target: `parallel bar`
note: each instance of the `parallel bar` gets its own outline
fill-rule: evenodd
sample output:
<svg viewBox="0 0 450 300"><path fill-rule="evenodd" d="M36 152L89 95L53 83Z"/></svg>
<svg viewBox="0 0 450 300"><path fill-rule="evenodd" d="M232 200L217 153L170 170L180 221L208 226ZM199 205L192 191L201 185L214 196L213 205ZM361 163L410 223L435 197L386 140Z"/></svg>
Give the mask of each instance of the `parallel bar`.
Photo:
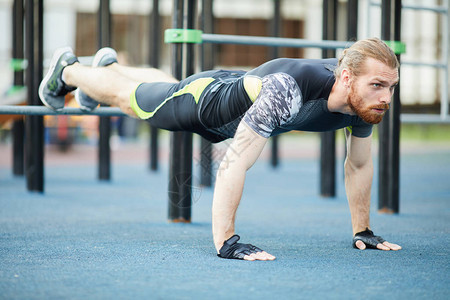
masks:
<svg viewBox="0 0 450 300"><path fill-rule="evenodd" d="M60 111L55 111L43 106L21 106L9 105L0 106L0 114L5 115L34 115L38 116L51 115L85 115L108 116L127 116L119 108L115 107L100 107L91 112L84 111L79 108L67 107Z"/></svg>
<svg viewBox="0 0 450 300"><path fill-rule="evenodd" d="M320 195L324 197L336 197L336 144L335 131L329 131L327 132L321 132L320 135L321 142L320 149ZM337 0L323 0L323 19L322 17L323 27L322 37L324 40L331 39L335 39L337 36ZM322 49L322 57L325 58L335 57L336 53L335 49Z"/></svg>
<svg viewBox="0 0 450 300"><path fill-rule="evenodd" d="M438 13L446 14L448 12L448 8L444 6L431 6L411 5L402 5L402 9L417 10L426 11L430 11ZM369 4L371 6L380 6L381 4L380 2L374 1L370 1Z"/></svg>
<svg viewBox="0 0 450 300"><path fill-rule="evenodd" d="M391 116L388 112L384 117L382 122L378 125L379 139L379 165L378 200L378 209L387 212L391 212L388 206L389 200L389 188L390 180L392 177L390 171L390 160L389 153L391 138L389 129ZM391 35L391 0L383 0L381 10L382 10L381 33L382 39L390 39Z"/></svg>
<svg viewBox="0 0 450 300"><path fill-rule="evenodd" d="M391 114L390 135L392 139L389 150L391 174L389 190L390 194L388 205L392 212L399 213L400 201L400 120L401 106L400 95L401 85L399 84L394 92L391 108L389 112ZM402 5L401 0L393 0L394 4L393 5L393 40L397 41L401 41L401 15ZM396 54L399 61L400 61L400 54Z"/></svg>
<svg viewBox="0 0 450 300"><path fill-rule="evenodd" d="M149 43L149 59L150 65L154 68L159 68L160 54L159 48L160 44L160 33L161 29L159 9L159 0L153 0L153 8L151 16L151 20L149 22L149 30L150 34ZM149 124L150 136L150 151L149 155L150 163L150 169L154 171L158 169L158 136L159 130L155 127Z"/></svg>
<svg viewBox="0 0 450 300"><path fill-rule="evenodd" d="M14 0L13 9L13 22L12 26L13 32L12 37L13 59L22 60L24 59L24 9L23 0ZM19 176L24 175L24 143L25 127L23 119L14 121L12 128L13 144L13 165L12 167L14 175ZM13 81L14 87L24 86L24 74L23 69L14 69L14 77Z"/></svg>
<svg viewBox="0 0 450 300"><path fill-rule="evenodd" d="M202 137L201 139L200 152L200 167L201 171L200 178L200 185L208 187L212 186L213 168L213 160L212 153L213 147L211 142ZM203 32L214 33L214 25L213 4L213 0L201 0L202 5L201 26ZM201 44L201 58L200 62L202 71L205 71L214 69L214 53L216 46L212 44Z"/></svg>
<svg viewBox="0 0 450 300"><path fill-rule="evenodd" d="M407 66L420 66L436 68L443 69L447 69L448 67L449 66L445 63L432 63L420 62L406 61L402 61L401 64Z"/></svg>
<svg viewBox="0 0 450 300"><path fill-rule="evenodd" d="M438 13L444 14L448 13L448 9L446 7L442 6L424 6L416 5L418 6L410 5L402 5L402 9L416 10L425 11L430 11Z"/></svg>
<svg viewBox="0 0 450 300"><path fill-rule="evenodd" d="M447 68L441 70L441 102L441 117L445 118L449 116L449 95L448 97L449 89L448 85L449 79L449 41L450 37L449 32L450 27L449 20L450 17L449 12L449 0L446 0L445 2L447 13L446 15L441 15L442 49L442 59L443 63Z"/></svg>
<svg viewBox="0 0 450 300"><path fill-rule="evenodd" d="M98 157L99 161L98 170L98 178L101 180L111 180L111 151L109 142L111 133L111 122L110 117L105 116L100 118L99 123L99 142ZM100 0L100 4L98 14L98 47L100 48L108 46L111 46L111 23L110 0Z"/></svg>
<svg viewBox="0 0 450 300"><path fill-rule="evenodd" d="M441 115L436 115L416 114L401 114L400 118L402 123L424 124L450 124L450 116L446 116L442 117Z"/></svg>
<svg viewBox="0 0 450 300"><path fill-rule="evenodd" d="M28 66L26 74L28 101L29 105L41 105L38 95L38 86L42 78L43 68L42 64L43 58L43 0L26 0L26 57L28 61ZM25 168L27 183L27 191L44 192L44 133L43 116L31 115L33 116L27 116L25 124L26 131L25 150Z"/></svg>
<svg viewBox="0 0 450 300"><path fill-rule="evenodd" d="M202 38L204 43L232 44L249 45L271 46L280 47L305 48L306 47L326 49L341 49L346 48L352 45L352 42L336 41L330 40L318 41L306 40L304 39L288 38L264 37L254 36L226 35L222 34L209 34L203 33Z"/></svg>
<svg viewBox="0 0 450 300"><path fill-rule="evenodd" d="M273 4L274 14L272 21L268 23L270 23L270 29L269 31L273 37L281 37L281 0L273 0ZM270 162L272 167L276 168L279 164L279 136L274 136L270 138L271 142L271 158ZM280 57L280 49L277 47L270 47L270 53L271 51L270 58L273 59Z"/></svg>

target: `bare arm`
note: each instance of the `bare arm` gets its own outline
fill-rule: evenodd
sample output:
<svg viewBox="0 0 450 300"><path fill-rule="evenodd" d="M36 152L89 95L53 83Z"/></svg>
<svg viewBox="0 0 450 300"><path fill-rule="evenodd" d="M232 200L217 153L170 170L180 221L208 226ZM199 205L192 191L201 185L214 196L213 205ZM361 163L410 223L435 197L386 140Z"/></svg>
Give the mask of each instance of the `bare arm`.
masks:
<svg viewBox="0 0 450 300"><path fill-rule="evenodd" d="M212 210L214 243L217 251L221 248L225 240L226 240L235 234L235 215L242 195L246 172L254 163L259 156L267 141L267 139L257 134L242 121L238 128L233 141L229 147L224 158L221 163L217 175ZM261 259L265 260L276 258L264 252L251 258L247 257L248 260Z"/></svg>
<svg viewBox="0 0 450 300"><path fill-rule="evenodd" d="M373 165L371 151L372 136L365 138L360 138L353 136L346 130L347 142L347 157L345 161L345 186L350 209L352 224L353 234L363 231L367 228L370 228L370 197L373 175Z"/></svg>
<svg viewBox="0 0 450 300"><path fill-rule="evenodd" d="M347 144L347 157L345 163L345 185L351 216L353 234L358 233L370 228L370 204L371 190L373 175L373 164L371 151L372 135L366 138L360 138L353 136L346 130ZM376 247L383 250L398 250L402 248L397 245L386 242L380 244ZM365 249L364 242L358 241L356 245L359 249Z"/></svg>

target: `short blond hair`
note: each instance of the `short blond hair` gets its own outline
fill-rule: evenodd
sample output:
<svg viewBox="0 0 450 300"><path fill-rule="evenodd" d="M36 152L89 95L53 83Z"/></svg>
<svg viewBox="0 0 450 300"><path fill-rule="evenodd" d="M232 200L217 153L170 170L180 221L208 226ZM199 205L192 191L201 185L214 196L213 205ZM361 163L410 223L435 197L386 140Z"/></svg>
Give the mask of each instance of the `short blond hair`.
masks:
<svg viewBox="0 0 450 300"><path fill-rule="evenodd" d="M399 62L395 54L391 48L379 38L372 38L358 41L348 48L343 51L338 61L338 65L334 72L336 78L339 78L344 68L347 68L353 75L358 76L364 72L364 63L369 57L377 60L392 68L399 69Z"/></svg>

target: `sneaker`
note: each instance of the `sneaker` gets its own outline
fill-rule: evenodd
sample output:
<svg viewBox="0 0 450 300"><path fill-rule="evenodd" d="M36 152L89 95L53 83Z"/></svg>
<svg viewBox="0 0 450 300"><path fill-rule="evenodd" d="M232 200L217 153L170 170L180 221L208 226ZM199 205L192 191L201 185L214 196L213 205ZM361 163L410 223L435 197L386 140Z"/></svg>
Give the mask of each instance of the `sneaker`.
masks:
<svg viewBox="0 0 450 300"><path fill-rule="evenodd" d="M108 47L106 47L99 50L96 54L94 58L92 63L92 67L104 67L117 62L117 54L115 50ZM91 111L95 109L100 103L90 97L79 88L75 91L75 98L77 102L81 109L87 111Z"/></svg>
<svg viewBox="0 0 450 300"><path fill-rule="evenodd" d="M44 105L54 110L62 110L65 103L65 95L76 88L69 86L62 81L62 73L64 68L77 62L78 62L78 58L74 54L70 47L64 47L56 50L51 60L49 70L39 86L39 96Z"/></svg>

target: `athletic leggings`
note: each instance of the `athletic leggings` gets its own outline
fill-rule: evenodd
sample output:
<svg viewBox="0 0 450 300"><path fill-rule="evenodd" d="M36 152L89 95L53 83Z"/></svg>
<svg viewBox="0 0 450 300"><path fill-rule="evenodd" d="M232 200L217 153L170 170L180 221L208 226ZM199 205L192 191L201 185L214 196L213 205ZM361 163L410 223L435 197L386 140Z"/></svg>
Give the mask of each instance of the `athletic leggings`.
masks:
<svg viewBox="0 0 450 300"><path fill-rule="evenodd" d="M191 76L177 83L165 83L161 82L151 83L141 83L131 95L130 100L132 108L139 118L147 120L152 126L172 131L187 131L196 133L213 142L218 142L233 136L235 132L228 132L215 129L222 128L228 124L238 122L253 103L244 88L244 71L234 71L216 70L203 72Z"/></svg>

